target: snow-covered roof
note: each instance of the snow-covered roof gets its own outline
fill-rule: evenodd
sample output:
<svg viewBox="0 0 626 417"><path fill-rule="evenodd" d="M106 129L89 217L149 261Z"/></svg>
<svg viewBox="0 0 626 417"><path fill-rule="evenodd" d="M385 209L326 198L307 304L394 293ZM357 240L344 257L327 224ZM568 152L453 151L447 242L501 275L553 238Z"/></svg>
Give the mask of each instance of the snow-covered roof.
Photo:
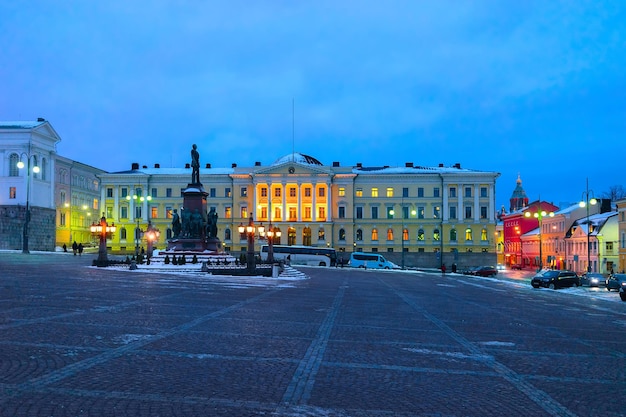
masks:
<svg viewBox="0 0 626 417"><path fill-rule="evenodd" d="M41 125L46 121L0 121L0 129L31 129Z"/></svg>
<svg viewBox="0 0 626 417"><path fill-rule="evenodd" d="M284 163L292 162L305 165L316 165L321 166L323 165L320 161L315 158L311 156L295 152L284 156L276 160L271 166L286 164Z"/></svg>
<svg viewBox="0 0 626 417"><path fill-rule="evenodd" d="M397 174L434 173L485 173L485 171L478 171L469 169L454 167L425 167L421 166L407 167L393 167L386 166L382 167L357 167L353 168L352 173L357 174L369 173L376 174Z"/></svg>
<svg viewBox="0 0 626 417"><path fill-rule="evenodd" d="M191 175L191 168L138 168L140 169L114 172L110 172L111 175L120 174L130 174L153 175ZM234 172L234 168L200 168L200 175L228 175Z"/></svg>

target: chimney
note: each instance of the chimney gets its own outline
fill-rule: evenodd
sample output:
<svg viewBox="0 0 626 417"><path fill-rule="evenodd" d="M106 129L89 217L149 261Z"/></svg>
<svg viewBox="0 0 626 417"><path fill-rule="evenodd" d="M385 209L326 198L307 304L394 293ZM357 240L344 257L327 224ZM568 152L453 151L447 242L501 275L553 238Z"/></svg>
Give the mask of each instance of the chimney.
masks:
<svg viewBox="0 0 626 417"><path fill-rule="evenodd" d="M406 162L405 165L405 167L409 168L413 168L414 164L413 166L413 162Z"/></svg>
<svg viewBox="0 0 626 417"><path fill-rule="evenodd" d="M461 169L461 164L459 163L455 163L454 166L454 168Z"/></svg>
<svg viewBox="0 0 626 417"><path fill-rule="evenodd" d="M340 166L340 162L338 161L334 161L332 164L333 167L338 167Z"/></svg>
<svg viewBox="0 0 626 417"><path fill-rule="evenodd" d="M189 169L190 167L190 163L186 163L185 166L186 169Z"/></svg>
<svg viewBox="0 0 626 417"><path fill-rule="evenodd" d="M37 119L38 122L45 122L45 118L39 117Z"/></svg>
<svg viewBox="0 0 626 417"><path fill-rule="evenodd" d="M357 168L362 168L362 163L360 162L359 161L356 165Z"/></svg>
<svg viewBox="0 0 626 417"><path fill-rule="evenodd" d="M147 166L145 165L142 166L143 169L147 169Z"/></svg>
<svg viewBox="0 0 626 417"><path fill-rule="evenodd" d="M261 162L260 161L256 161L255 164L255 166L261 166Z"/></svg>
<svg viewBox="0 0 626 417"><path fill-rule="evenodd" d="M131 169L134 170L138 170L139 168L139 164L135 162L133 164L132 162Z"/></svg>
<svg viewBox="0 0 626 417"><path fill-rule="evenodd" d="M232 163L232 168L236 168L237 166L237 164L236 163Z"/></svg>
<svg viewBox="0 0 626 417"><path fill-rule="evenodd" d="M438 167L439 166L441 168L445 167L444 166L444 164L443 163L439 163Z"/></svg>
<svg viewBox="0 0 626 417"><path fill-rule="evenodd" d="M160 168L160 164L156 163L154 164L154 168L158 168L156 169Z"/></svg>
<svg viewBox="0 0 626 417"><path fill-rule="evenodd" d="M205 168L207 169L211 169L211 163L206 163Z"/></svg>

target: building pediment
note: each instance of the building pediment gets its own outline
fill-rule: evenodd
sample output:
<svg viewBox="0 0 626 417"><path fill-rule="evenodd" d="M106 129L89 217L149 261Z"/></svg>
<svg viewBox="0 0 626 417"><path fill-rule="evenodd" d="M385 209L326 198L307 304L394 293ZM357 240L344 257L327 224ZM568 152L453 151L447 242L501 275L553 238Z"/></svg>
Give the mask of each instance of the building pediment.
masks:
<svg viewBox="0 0 626 417"><path fill-rule="evenodd" d="M331 176L333 175L332 171L327 167L315 165L305 164L290 161L279 164L261 168L252 173L253 177L273 176L292 177L297 177L318 176L322 175Z"/></svg>

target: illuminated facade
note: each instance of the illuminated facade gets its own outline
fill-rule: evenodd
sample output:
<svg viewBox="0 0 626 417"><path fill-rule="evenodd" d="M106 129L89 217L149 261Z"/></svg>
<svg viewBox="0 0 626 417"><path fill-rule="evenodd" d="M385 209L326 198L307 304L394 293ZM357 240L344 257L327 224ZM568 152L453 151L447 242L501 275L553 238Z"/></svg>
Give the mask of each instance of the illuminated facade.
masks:
<svg viewBox="0 0 626 417"><path fill-rule="evenodd" d="M270 222L281 231L280 244L326 246L349 252L356 250L386 252L483 252L495 254L495 182L499 173L464 169L458 164L451 167L422 167L407 163L402 167L367 167L360 165L342 167L337 161L327 167L311 156L294 153L279 159L269 167L257 163L252 167L213 168L209 165L200 169L200 179L207 194L207 205L218 213L218 236L228 251L246 251L246 239L237 232L237 227L253 216L254 221L268 226ZM163 248L171 234L171 219L174 208L180 211L182 204L181 192L191 180L191 168L146 168L134 164L130 171L101 174L101 200L107 221L114 221L119 231L109 244L113 250L127 250L143 244L135 229L145 230L148 220L162 232L157 247ZM265 241L257 240L257 251Z"/></svg>

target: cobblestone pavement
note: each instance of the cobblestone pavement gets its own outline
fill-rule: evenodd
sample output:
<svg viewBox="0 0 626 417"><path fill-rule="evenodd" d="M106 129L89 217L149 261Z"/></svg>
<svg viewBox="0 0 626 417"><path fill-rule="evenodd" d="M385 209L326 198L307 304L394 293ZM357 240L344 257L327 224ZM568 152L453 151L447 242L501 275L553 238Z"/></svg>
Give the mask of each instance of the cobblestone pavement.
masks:
<svg viewBox="0 0 626 417"><path fill-rule="evenodd" d="M87 267L93 257L0 253L0 416L356 416L620 416L626 414L626 303L604 302L550 290L539 290L497 282L478 282L471 277L341 269L301 268L310 279L294 281L260 279L256 282L203 275L189 276L165 275Z"/></svg>

